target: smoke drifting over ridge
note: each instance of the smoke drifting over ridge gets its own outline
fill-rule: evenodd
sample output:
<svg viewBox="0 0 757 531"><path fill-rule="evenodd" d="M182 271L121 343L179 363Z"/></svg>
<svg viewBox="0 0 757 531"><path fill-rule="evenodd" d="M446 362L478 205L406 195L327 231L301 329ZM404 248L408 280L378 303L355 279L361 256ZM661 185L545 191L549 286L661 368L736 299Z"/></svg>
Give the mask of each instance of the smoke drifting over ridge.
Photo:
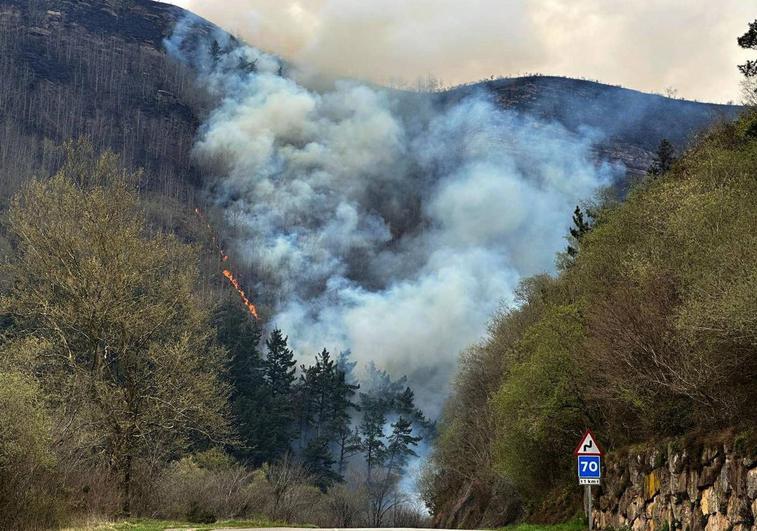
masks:
<svg viewBox="0 0 757 531"><path fill-rule="evenodd" d="M265 297L276 311L271 321L287 333L300 357L313 355L325 346L333 351L349 348L360 363L371 361L397 375L407 374L423 410L437 416L460 351L481 337L492 314L501 303L511 301L513 291L522 277L553 269L554 253L562 248L573 206L610 181L619 169L592 161L591 145L600 138L589 130L578 136L553 123L547 123L496 108L484 94L472 94L451 105L435 100L431 96L383 90L349 81L339 81L323 92L308 88L276 58L248 46L237 46L221 33L202 39L194 29L196 18L182 20L166 46L170 53L194 65L221 100L203 128L194 150L197 157L220 169L210 192L238 233L234 255L246 257L260 278L254 295Z"/></svg>
<svg viewBox="0 0 757 531"><path fill-rule="evenodd" d="M753 3L736 0L494 0L170 0L240 35L260 48L321 71L383 83L398 79L412 83L430 73L451 85L495 76L539 72L552 75L585 76L646 91L662 91L672 85L683 97L722 102L740 99L738 64L748 55L736 45L736 38L754 18Z"/></svg>

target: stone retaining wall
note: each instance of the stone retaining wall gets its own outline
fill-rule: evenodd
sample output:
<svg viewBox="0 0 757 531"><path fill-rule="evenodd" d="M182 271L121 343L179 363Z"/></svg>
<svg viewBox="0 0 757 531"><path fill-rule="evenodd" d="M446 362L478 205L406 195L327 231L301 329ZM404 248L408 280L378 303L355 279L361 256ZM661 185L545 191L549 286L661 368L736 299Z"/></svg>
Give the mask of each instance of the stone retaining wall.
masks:
<svg viewBox="0 0 757 531"><path fill-rule="evenodd" d="M624 452L608 456L603 475L603 486L594 490L594 510L592 515L596 529L672 531L678 529L693 531L736 531L757 530L757 457L754 450L740 449L739 439L731 437L728 442L683 445L672 442L665 447Z"/></svg>

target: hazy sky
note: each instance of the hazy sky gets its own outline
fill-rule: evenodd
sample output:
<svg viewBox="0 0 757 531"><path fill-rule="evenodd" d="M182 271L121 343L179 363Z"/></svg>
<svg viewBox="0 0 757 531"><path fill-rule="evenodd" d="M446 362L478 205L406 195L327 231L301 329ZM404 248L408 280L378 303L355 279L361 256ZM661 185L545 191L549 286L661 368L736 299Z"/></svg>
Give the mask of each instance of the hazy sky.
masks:
<svg viewBox="0 0 757 531"><path fill-rule="evenodd" d="M757 16L754 3L743 0L173 0L178 4L245 38L251 44L317 70L384 83L402 81L411 83L430 74L448 85L497 76L537 72L588 78L648 91L661 92L673 86L680 96L710 101L740 100L738 63L749 55L736 46L736 37L745 31L748 22Z"/></svg>

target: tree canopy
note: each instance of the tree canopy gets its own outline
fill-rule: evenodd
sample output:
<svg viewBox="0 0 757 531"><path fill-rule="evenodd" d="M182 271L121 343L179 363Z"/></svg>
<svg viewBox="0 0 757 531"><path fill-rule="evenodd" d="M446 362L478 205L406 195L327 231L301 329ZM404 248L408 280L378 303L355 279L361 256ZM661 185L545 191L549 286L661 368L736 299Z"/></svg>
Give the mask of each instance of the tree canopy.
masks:
<svg viewBox="0 0 757 531"><path fill-rule="evenodd" d="M23 361L38 378L64 429L77 433L74 451L84 458L100 459L117 473L122 492L124 512L129 512L131 478L135 461L186 449L199 439L220 443L230 434L227 416L227 387L221 377L226 363L224 351L215 345L209 310L194 291L198 277L198 250L170 235L150 232L142 215L136 187L137 176L122 171L115 156L107 154L93 160L82 155L83 146L72 147L67 163L51 179L31 181L14 200L7 218L9 231L17 248L16 258L4 268L7 289L0 299L0 312L10 318L11 325L2 346L4 352L23 351L29 358Z"/></svg>

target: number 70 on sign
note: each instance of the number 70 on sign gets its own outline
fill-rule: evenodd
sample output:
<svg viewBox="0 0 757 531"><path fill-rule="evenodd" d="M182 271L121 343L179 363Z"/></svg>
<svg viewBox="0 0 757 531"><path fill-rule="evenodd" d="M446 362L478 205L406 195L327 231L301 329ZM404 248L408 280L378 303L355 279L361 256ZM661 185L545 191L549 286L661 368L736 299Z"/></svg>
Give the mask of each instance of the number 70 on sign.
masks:
<svg viewBox="0 0 757 531"><path fill-rule="evenodd" d="M601 464L599 455L579 455L577 460L578 466L578 475L580 484L586 484L591 485L600 483L601 473Z"/></svg>

